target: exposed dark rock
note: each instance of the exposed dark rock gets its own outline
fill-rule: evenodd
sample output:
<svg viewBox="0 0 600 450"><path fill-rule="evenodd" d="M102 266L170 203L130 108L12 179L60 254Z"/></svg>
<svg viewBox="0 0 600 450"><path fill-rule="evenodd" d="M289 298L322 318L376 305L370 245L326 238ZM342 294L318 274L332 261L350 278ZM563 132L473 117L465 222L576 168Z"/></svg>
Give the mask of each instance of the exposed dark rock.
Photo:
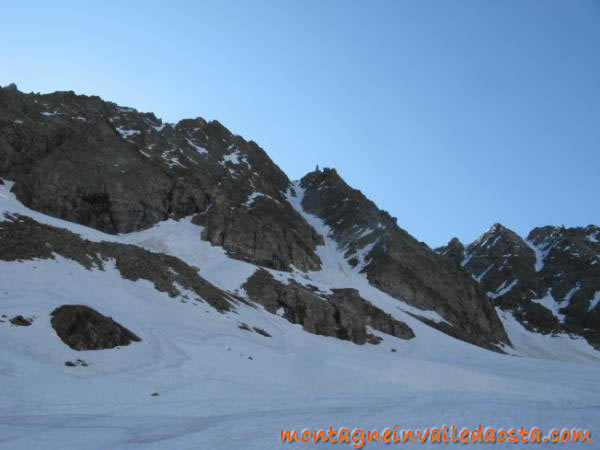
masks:
<svg viewBox="0 0 600 450"><path fill-rule="evenodd" d="M212 285L198 275L197 270L177 258L159 253L154 253L133 245L105 242L98 243L83 239L78 235L66 230L38 223L30 218L22 216L10 216L0 223L0 260L10 261L14 260L51 259L56 254L75 261L90 269L94 267L103 270L107 261L114 261L116 268L120 272L122 277L133 281L144 279L152 282L158 291L167 292L172 298L180 294L176 284L196 293L202 299L221 311L231 309L231 297Z"/></svg>
<svg viewBox="0 0 600 450"><path fill-rule="evenodd" d="M375 345L379 345L383 340L384 339L379 336L378 336L371 334L367 334L367 342L370 344Z"/></svg>
<svg viewBox="0 0 600 450"><path fill-rule="evenodd" d="M529 330L546 334L565 332L586 337L591 344L600 349L600 308L592 303L600 288L600 228L592 225L584 228L545 227L533 229L525 240L509 229L499 224L495 224L479 238L467 246L460 264L481 284L488 295L500 308L511 312ZM452 252L450 242L449 246L438 249L440 253L450 256Z"/></svg>
<svg viewBox="0 0 600 450"><path fill-rule="evenodd" d="M259 334L266 337L271 337L271 335L263 329L258 327L253 327L254 331Z"/></svg>
<svg viewBox="0 0 600 450"><path fill-rule="evenodd" d="M497 344L508 343L508 338L490 300L475 281L454 263L432 251L427 245L416 240L405 231L398 227L395 219L386 212L379 209L359 191L348 186L333 168L309 173L301 181L301 186L305 191L302 206L308 212L322 219L332 230L332 237L344 252L348 261L361 268L365 272L370 283L381 290L420 309L435 311L452 325L450 334L460 339L494 350L498 350Z"/></svg>
<svg viewBox="0 0 600 450"><path fill-rule="evenodd" d="M166 219L193 216L193 222L204 227L199 237L224 248L230 256L275 269L289 270L292 265L302 270L317 270L321 263L314 250L323 239L285 200L291 182L258 145L233 134L218 122L195 118L168 125L150 113L143 113L92 97L79 96L70 91L43 95L22 93L13 85L0 89L0 176L15 182L12 190L20 201L35 210L111 233L134 232ZM448 323L418 318L452 336L493 350L508 340L493 306L508 310L529 329L545 333L567 332L583 336L600 349L600 229L592 225L585 228L544 227L533 230L526 241L498 223L466 248L456 237L436 253L397 226L396 219L378 208L359 191L348 186L333 169L308 173L302 180L304 209L325 221L350 265L364 272L372 285L418 308L438 312ZM221 311L230 309L233 298L199 277L196 269L175 258L122 244L89 242L70 232L42 225L23 217L11 217L0 223L0 260L53 258L56 253L90 268L103 269L107 261L113 261L123 277L132 280L145 279L173 297L179 295L178 284L198 296L180 301L196 304L201 298ZM262 297L257 302L284 309L284 316L311 332L364 343L369 339L366 327L374 324L409 338L411 334L371 311L357 292L335 292L327 297L313 286L285 285L256 276L254 293ZM557 303L551 310L541 303L542 298ZM532 248L544 257L541 266Z"/></svg>
<svg viewBox="0 0 600 450"><path fill-rule="evenodd" d="M249 326L245 323L243 322L238 325L239 330L240 329L246 331L251 331Z"/></svg>
<svg viewBox="0 0 600 450"><path fill-rule="evenodd" d="M392 318L392 316L382 311L361 297L356 289L347 288L345 289L333 289L333 294L326 297L335 306L340 317L341 325L348 321L348 328L352 328L354 323L360 324L364 322L365 325L387 334L400 338L407 339L411 339L414 335L411 329L407 325L402 322Z"/></svg>
<svg viewBox="0 0 600 450"><path fill-rule="evenodd" d="M34 320L25 318L21 315L17 315L9 320L13 325L18 326L30 326Z"/></svg>
<svg viewBox="0 0 600 450"><path fill-rule="evenodd" d="M464 259L464 255L465 249L463 245L458 238L455 237L450 240L446 246L435 249L438 252L443 255L448 257L460 265Z"/></svg>
<svg viewBox="0 0 600 450"><path fill-rule="evenodd" d="M166 124L152 114L143 113L92 97L76 95L72 92L58 92L46 95L24 94L13 88L0 88L0 175L15 181L13 191L21 202L35 210L111 233L121 233L139 230L171 217L176 218L197 214L195 221L205 226L203 238L224 248L233 257L284 270L292 264L301 269L317 269L321 263L313 250L321 239L284 199L290 181L257 144L232 134L217 121L207 122L200 118L183 120L175 124ZM260 197L252 199L252 193L262 193Z"/></svg>
<svg viewBox="0 0 600 450"><path fill-rule="evenodd" d="M338 289L328 296L320 296L303 286L293 281L286 285L274 279L271 274L264 270L258 270L243 286L250 299L264 306L267 311L275 314L281 307L284 311L283 317L293 323L302 324L304 329L311 333L327 336L331 336L361 344L367 343L367 326L399 338L408 339L414 337L412 330L405 324L394 319L365 300L361 298L355 289Z"/></svg>
<svg viewBox="0 0 600 450"><path fill-rule="evenodd" d="M211 210L211 214L197 214L192 221L205 227L202 238L225 248L230 256L249 261L264 266L280 270L287 270L291 264L306 270L317 270L320 266L320 259L313 252L315 245L322 242L322 238L308 225L301 226L296 222L303 221L285 200L279 200L279 204L261 195L254 200L252 207L233 210L228 206L217 213ZM285 214L281 214L283 209L287 210Z"/></svg>
<svg viewBox="0 0 600 450"><path fill-rule="evenodd" d="M70 367L88 367L88 363L81 359L77 359L75 362L71 361L67 361L65 362L65 366Z"/></svg>
<svg viewBox="0 0 600 450"><path fill-rule="evenodd" d="M101 314L89 307L82 305L63 305L52 312L51 324L62 341L74 350L90 350L109 349L118 346L128 345L132 342L138 342L142 340L130 331L108 317Z"/></svg>

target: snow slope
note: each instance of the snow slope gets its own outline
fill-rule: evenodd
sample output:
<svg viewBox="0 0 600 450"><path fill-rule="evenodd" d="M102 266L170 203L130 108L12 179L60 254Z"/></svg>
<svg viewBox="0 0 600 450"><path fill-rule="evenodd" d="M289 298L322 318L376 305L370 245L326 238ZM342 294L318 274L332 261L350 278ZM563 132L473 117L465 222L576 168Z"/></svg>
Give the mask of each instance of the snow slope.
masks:
<svg viewBox="0 0 600 450"><path fill-rule="evenodd" d="M501 355L461 342L425 325L406 313L411 307L369 286L363 276L349 266L319 220L302 212L299 196L288 198L325 237L325 245L317 249L325 268L309 274L274 272L279 279L293 277L325 289L356 286L362 296L412 327L417 337L407 342L385 335L381 345L362 345L306 333L302 328L264 310L240 304L233 313L222 314L204 304L173 299L155 289L149 281L126 281L109 262L105 270L88 270L65 258L19 262L0 262L0 315L35 317L31 327L15 327L4 321L0 327L0 449L205 449L354 448L349 444L281 444L280 429L359 427L380 430L385 427L420 428L445 424L470 427L582 428L600 432L600 357L584 341L531 334L506 313L500 313L518 356ZM257 267L228 258L222 250L200 240L201 228L187 220L163 222L150 229L117 237L30 211L13 198L8 183L0 187L0 214L5 211L27 215L41 222L72 230L88 239L132 243L174 255L199 268L201 275L220 287L234 292ZM120 349L76 352L62 344L50 326L48 313L61 304L86 304L133 330L143 341ZM272 337L239 329L241 322L265 329ZM65 360L85 359L89 367L65 367ZM570 444L560 448L593 448L582 444ZM513 444L509 448L531 448L524 444ZM370 443L365 448L390 448ZM423 449L436 446L413 444Z"/></svg>

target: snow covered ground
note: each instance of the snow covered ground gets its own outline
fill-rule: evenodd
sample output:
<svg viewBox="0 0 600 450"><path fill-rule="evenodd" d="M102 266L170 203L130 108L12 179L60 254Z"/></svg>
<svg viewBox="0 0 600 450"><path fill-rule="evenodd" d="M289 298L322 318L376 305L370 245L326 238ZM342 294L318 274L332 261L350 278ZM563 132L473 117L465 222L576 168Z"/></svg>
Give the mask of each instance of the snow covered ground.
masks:
<svg viewBox="0 0 600 450"><path fill-rule="evenodd" d="M17 314L35 318L30 327L15 327L6 322L0 324L0 449L204 449L355 448L350 444L281 444L280 429L339 429L423 428L437 426L516 428L589 428L594 438L600 429L600 355L582 340L528 333L510 314L498 311L514 345L513 356L501 355L458 341L425 325L406 314L410 307L369 286L364 277L348 266L333 242L328 239L319 250L325 269L307 274L275 273L280 279L292 276L326 289L333 287L357 287L363 296L410 326L417 336L408 342L385 335L381 345L357 345L336 339L313 335L275 315L241 304L232 313L222 314L205 304L184 303L156 290L149 281L127 281L108 263L105 271L87 270L73 261L62 259L0 263L0 315L11 317ZM134 243L155 251L170 253L199 268L200 274L221 288L236 291L257 267L228 258L221 249L200 240L201 228L186 220L169 220L142 232L113 236L33 212L16 201L7 184L0 187L0 210L28 215L41 222L69 229L88 239ZM141 337L142 341L119 349L76 352L62 343L50 326L49 313L61 304L85 304L114 319ZM272 338L238 328L240 322L265 329ZM89 367L65 367L65 360L85 359ZM560 444L559 448L598 448L595 442L587 444ZM319 232L328 233L318 219L305 215ZM418 448L438 448L433 444L396 444ZM509 444L507 448L532 448L529 444ZM382 444L368 443L364 448L390 448ZM468 444L473 448L490 448L486 445ZM299 198L289 198L299 209Z"/></svg>

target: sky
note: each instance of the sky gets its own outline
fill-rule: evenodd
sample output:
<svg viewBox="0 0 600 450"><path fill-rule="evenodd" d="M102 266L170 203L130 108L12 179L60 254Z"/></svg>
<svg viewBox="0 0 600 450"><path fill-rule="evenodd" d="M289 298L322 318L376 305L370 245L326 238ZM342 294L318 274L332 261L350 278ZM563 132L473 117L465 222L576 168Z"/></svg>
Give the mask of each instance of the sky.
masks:
<svg viewBox="0 0 600 450"><path fill-rule="evenodd" d="M397 218L400 226L434 248L455 236L468 243L497 221L524 236L534 227L551 224L571 226L600 225L600 0L432 1L428 0L322 1L106 1L98 2L10 2L3 6L0 18L1 86L15 82L22 92L50 92L63 89L100 97L142 111L152 111L169 123L193 116L219 121L234 133L257 142L293 180L319 166L333 167L350 184Z"/></svg>

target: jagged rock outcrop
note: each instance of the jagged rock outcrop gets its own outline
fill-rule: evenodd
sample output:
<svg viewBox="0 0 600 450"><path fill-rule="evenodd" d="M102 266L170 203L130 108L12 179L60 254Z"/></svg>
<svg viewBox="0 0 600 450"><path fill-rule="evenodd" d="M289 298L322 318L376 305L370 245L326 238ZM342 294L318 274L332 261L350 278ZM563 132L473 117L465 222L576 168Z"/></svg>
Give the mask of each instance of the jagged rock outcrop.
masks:
<svg viewBox="0 0 600 450"><path fill-rule="evenodd" d="M586 337L593 346L600 347L600 242L600 229L593 225L584 228L546 227L536 228L529 233L526 240L502 225L496 223L475 241L467 246L461 256L455 252L456 243L452 242L436 251L450 257L459 264L481 284L491 299L504 310L511 311L524 326L533 331L545 333L566 332Z"/></svg>
<svg viewBox="0 0 600 450"><path fill-rule="evenodd" d="M177 218L197 214L195 222L204 226L203 238L226 249L231 256L273 268L287 270L292 264L301 269L317 269L321 263L313 250L321 239L285 200L284 194L290 181L258 145L233 134L216 121L208 122L200 118L183 120L175 124L166 124L150 113L143 113L92 97L77 95L72 92L59 92L45 95L20 93L14 85L0 89L0 176L16 182L12 190L23 203L35 210L111 233L123 233L143 229L170 217Z"/></svg>
<svg viewBox="0 0 600 450"><path fill-rule="evenodd" d="M112 319L101 314L88 306L80 305L64 305L55 309L51 314L51 325L61 340L71 348L75 350L93 350L108 349L128 345L132 342L142 341L139 337Z"/></svg>
<svg viewBox="0 0 600 450"><path fill-rule="evenodd" d="M336 289L329 295L316 292L292 280L289 284L284 284L278 281L268 272L264 270L258 270L253 276L249 278L243 287L251 300L264 306L267 311L280 314L290 322L302 324L304 329L311 333L326 336L331 336L361 344L365 343L370 339L367 326L398 338L407 339L414 337L414 333L406 324L394 319L362 298L355 289Z"/></svg>
<svg viewBox="0 0 600 450"><path fill-rule="evenodd" d="M461 264L464 258L464 254L465 250L464 246L457 237L453 237L448 243L445 247L440 250L440 254L446 256L454 261L458 264Z"/></svg>
<svg viewBox="0 0 600 450"><path fill-rule="evenodd" d="M73 260L89 269L93 268L104 269L105 264L112 261L122 277L133 281L144 279L152 282L157 290L168 293L172 298L184 294L178 289L178 285L196 295L193 300L200 302L204 301L221 311L230 310L234 299L199 276L197 270L175 257L159 253L154 253L136 246L109 242L94 242L84 239L70 231L39 223L28 217L20 216L7 216L0 224L0 261L17 261L36 259L50 259L57 255Z"/></svg>
<svg viewBox="0 0 600 450"><path fill-rule="evenodd" d="M507 336L491 302L475 281L456 265L432 251L426 244L419 242L398 226L395 219L386 212L379 209L359 191L348 186L333 168L309 173L301 180L300 185L304 191L302 206L308 212L322 219L331 228L331 236L345 253L347 259L353 266L359 266L373 286L420 309L435 311L451 324L427 322L456 337L490 349L497 349L496 344L508 343Z"/></svg>

